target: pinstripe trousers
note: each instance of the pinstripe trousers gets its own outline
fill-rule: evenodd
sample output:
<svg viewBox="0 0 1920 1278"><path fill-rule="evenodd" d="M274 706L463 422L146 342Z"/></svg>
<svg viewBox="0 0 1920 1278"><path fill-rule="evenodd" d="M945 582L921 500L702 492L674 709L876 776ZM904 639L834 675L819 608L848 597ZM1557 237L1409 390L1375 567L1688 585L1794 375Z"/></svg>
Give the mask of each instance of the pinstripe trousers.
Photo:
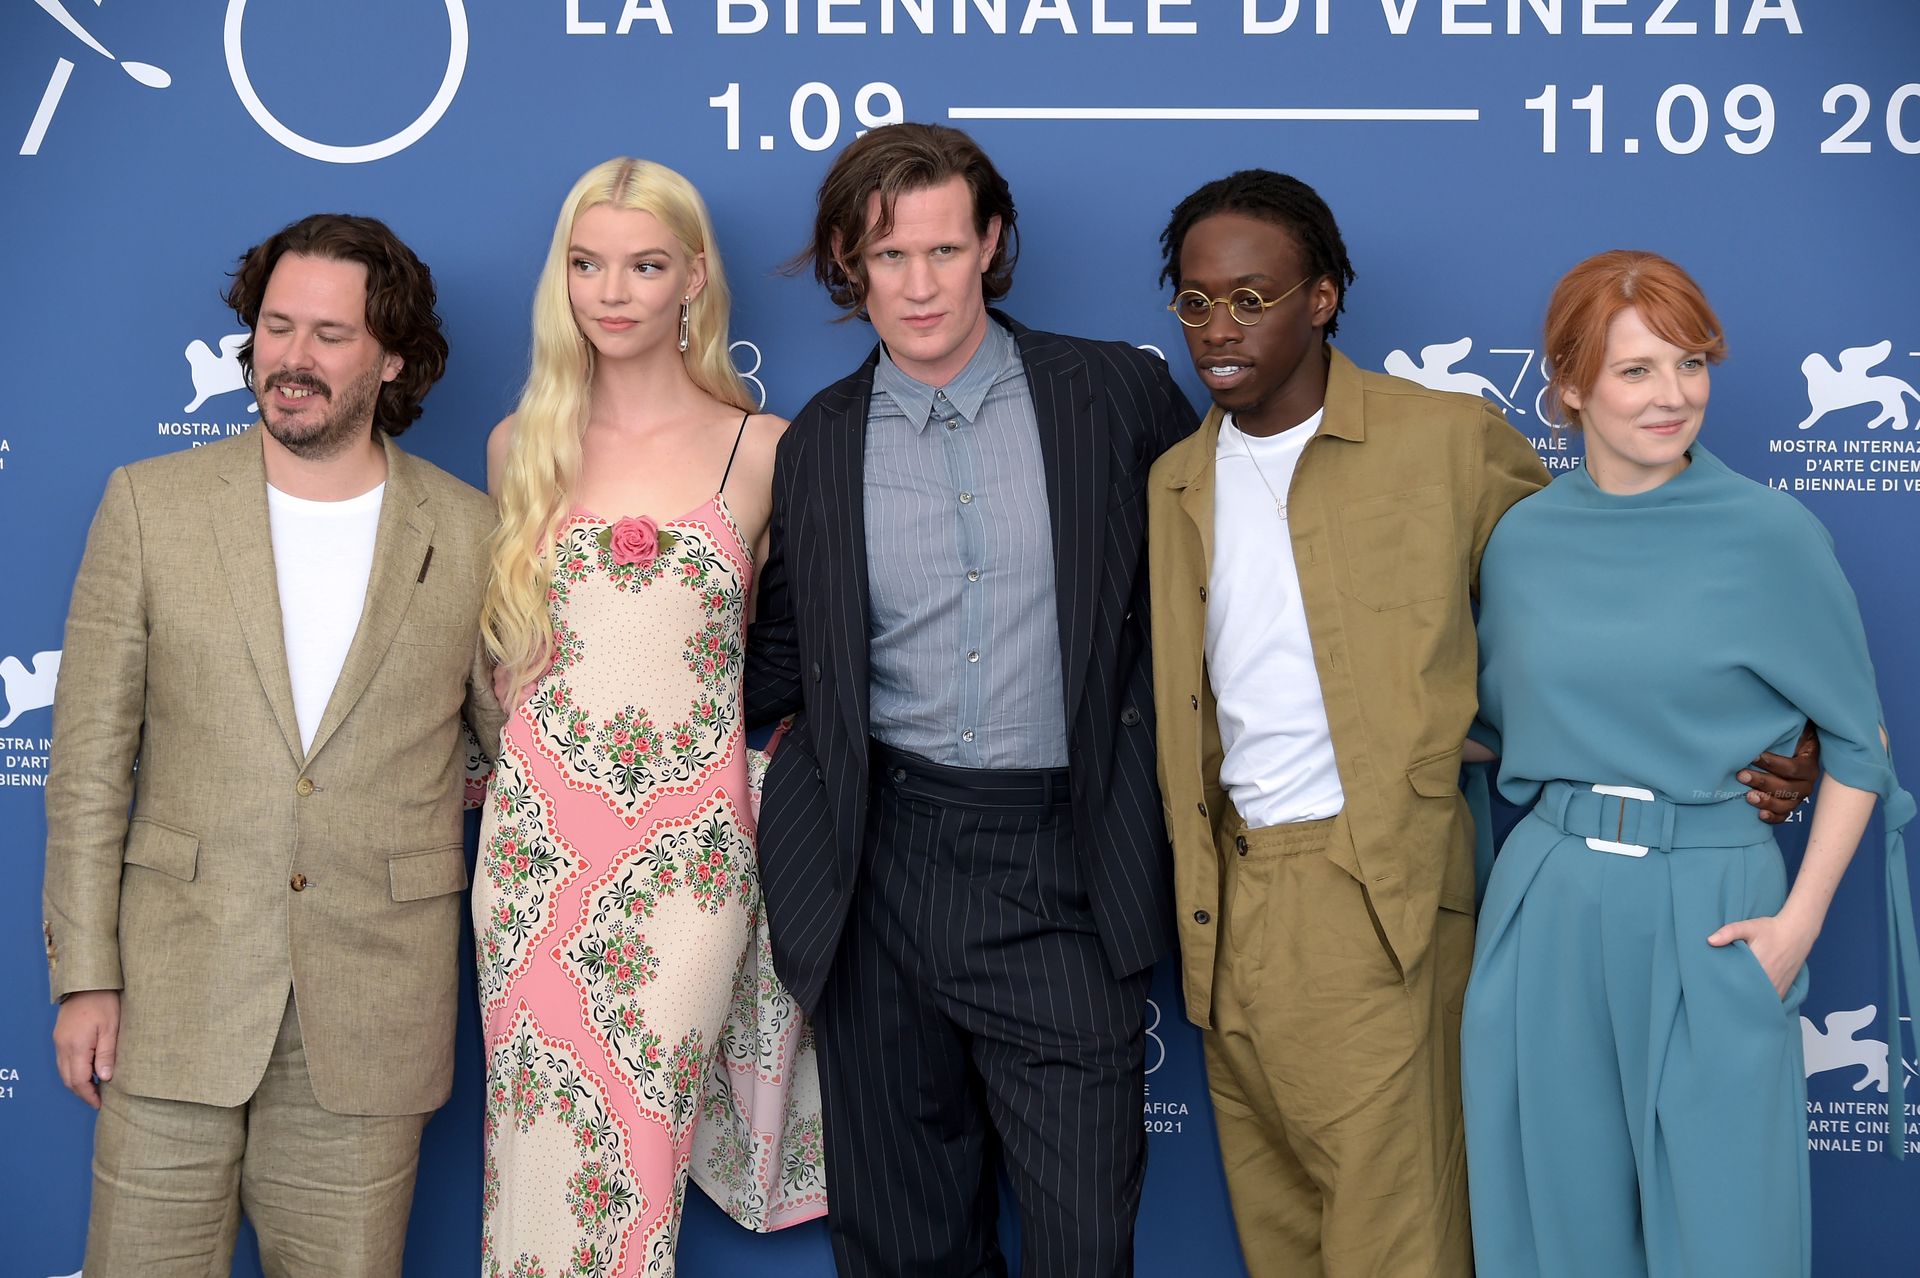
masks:
<svg viewBox="0 0 1920 1278"><path fill-rule="evenodd" d="M842 1278L971 1278L1008 1273L997 1240L996 1152L1002 1156L1020 1213L1023 1278L1116 1278L1133 1273L1132 1237L1144 1176L1144 1015L1150 972L1113 977L1094 924L1065 802L956 801L951 792L918 784L924 775L996 776L943 768L898 768L896 756L875 773L859 889L814 1022L822 1075L832 1243Z"/></svg>

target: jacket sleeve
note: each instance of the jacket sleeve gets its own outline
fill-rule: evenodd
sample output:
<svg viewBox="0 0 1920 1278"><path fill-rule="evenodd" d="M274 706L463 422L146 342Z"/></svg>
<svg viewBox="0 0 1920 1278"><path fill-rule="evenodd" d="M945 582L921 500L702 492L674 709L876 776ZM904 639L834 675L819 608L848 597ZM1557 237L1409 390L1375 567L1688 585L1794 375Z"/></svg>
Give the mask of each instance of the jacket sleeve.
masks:
<svg viewBox="0 0 1920 1278"><path fill-rule="evenodd" d="M802 707L799 642L788 573L789 535L796 496L794 476L798 462L798 431L790 427L777 445L766 560L760 575L754 620L749 629L744 678L745 717L749 727L763 726L798 712Z"/></svg>
<svg viewBox="0 0 1920 1278"><path fill-rule="evenodd" d="M47 829L44 915L52 997L57 1001L69 993L123 987L118 938L121 872L145 708L148 634L142 531L131 477L124 467L113 472L91 529L73 593L54 708L54 732L46 794Z"/></svg>
<svg viewBox="0 0 1920 1278"><path fill-rule="evenodd" d="M491 762L498 760L502 730L507 716L494 695L492 684L492 665L483 640L476 639L474 655L469 673L463 715L466 726L473 737L483 760Z"/></svg>
<svg viewBox="0 0 1920 1278"><path fill-rule="evenodd" d="M1481 459L1478 476L1472 488L1474 496L1470 586L1477 598L1479 587L1479 566L1487 543L1497 523L1515 503L1546 485L1551 477L1530 442L1508 422L1498 408L1487 402L1481 409L1479 438Z"/></svg>

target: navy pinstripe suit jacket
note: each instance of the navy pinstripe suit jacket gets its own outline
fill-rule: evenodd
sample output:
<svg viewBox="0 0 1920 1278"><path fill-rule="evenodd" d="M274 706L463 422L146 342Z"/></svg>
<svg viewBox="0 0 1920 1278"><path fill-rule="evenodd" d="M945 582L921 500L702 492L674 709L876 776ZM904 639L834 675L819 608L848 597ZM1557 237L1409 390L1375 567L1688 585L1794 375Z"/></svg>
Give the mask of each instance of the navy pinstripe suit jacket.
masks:
<svg viewBox="0 0 1920 1278"><path fill-rule="evenodd" d="M1141 970L1169 950L1172 940L1170 861L1156 778L1145 544L1147 477L1158 454L1194 429L1196 417L1161 359L1133 347L1027 330L998 312L991 313L1018 341L1037 417L1050 510L1076 843L1103 946L1116 976ZM750 724L797 714L766 778L759 827L759 857L778 973L805 1010L813 1011L831 966L858 880L868 801L868 553L864 516L864 440L878 347L859 370L816 395L795 418L777 450L769 550L748 647L745 698Z"/></svg>

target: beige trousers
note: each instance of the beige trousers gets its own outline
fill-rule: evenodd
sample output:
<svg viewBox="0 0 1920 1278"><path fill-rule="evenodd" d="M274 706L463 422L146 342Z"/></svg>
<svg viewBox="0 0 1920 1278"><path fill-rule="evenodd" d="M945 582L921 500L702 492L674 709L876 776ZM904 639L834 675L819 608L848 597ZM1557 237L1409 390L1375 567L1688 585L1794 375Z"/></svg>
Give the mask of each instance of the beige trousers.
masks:
<svg viewBox="0 0 1920 1278"><path fill-rule="evenodd" d="M311 1089L297 1015L291 998L262 1083L247 1104L229 1108L127 1094L110 1084L102 1087L102 1106L96 1127L93 1193L84 1271L88 1278L226 1278L243 1210L258 1235L262 1268L270 1278L399 1278L425 1115L363 1117L333 1114L319 1107Z"/></svg>
<svg viewBox="0 0 1920 1278"><path fill-rule="evenodd" d="M1384 939L1362 884L1325 855L1331 840L1347 837L1343 817L1251 830L1232 813L1220 832L1224 924L1213 989L1213 1026L1202 1038L1228 1186L1245 1261L1252 1278L1465 1278L1472 1273L1458 1072L1459 1016L1472 957L1472 919L1441 910L1430 952L1403 974Z"/></svg>

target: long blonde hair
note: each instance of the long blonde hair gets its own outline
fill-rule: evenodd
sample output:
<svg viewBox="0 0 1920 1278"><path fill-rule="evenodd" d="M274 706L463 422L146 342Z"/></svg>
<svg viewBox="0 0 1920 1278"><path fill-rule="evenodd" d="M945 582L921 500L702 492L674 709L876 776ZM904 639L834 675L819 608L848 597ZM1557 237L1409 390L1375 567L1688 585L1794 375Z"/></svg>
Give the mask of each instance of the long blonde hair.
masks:
<svg viewBox="0 0 1920 1278"><path fill-rule="evenodd" d="M730 295L707 209L695 187L678 172L645 160L618 157L598 165L578 180L563 202L533 301L530 373L518 405L496 497L500 520L491 543L490 577L481 615L482 635L492 658L506 669L515 690L532 681L548 665L554 640L549 598L555 540L569 509L580 466L594 367L593 348L575 322L569 294L569 250L576 221L587 209L603 204L652 214L674 235L690 259L705 255L706 284L690 304L685 368L695 385L721 402L747 413L754 404L731 360L728 337Z"/></svg>

